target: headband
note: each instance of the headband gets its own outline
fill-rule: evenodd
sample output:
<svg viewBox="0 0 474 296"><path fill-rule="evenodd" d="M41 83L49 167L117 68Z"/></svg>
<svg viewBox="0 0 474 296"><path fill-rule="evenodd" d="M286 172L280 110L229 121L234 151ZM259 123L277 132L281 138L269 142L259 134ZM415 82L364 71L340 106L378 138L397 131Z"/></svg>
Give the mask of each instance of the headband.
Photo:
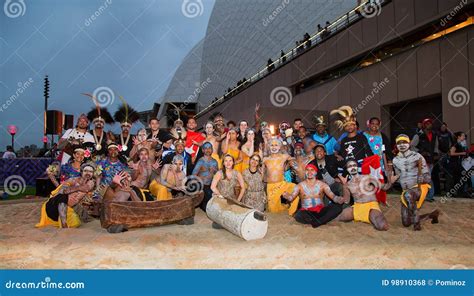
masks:
<svg viewBox="0 0 474 296"><path fill-rule="evenodd" d="M403 134L402 134L396 137L396 143L398 143L400 141L405 141L409 143L410 143L410 139L407 135Z"/></svg>
<svg viewBox="0 0 474 296"><path fill-rule="evenodd" d="M207 142L203 143L202 147L203 149L208 148L213 148L212 144L210 142Z"/></svg>
<svg viewBox="0 0 474 296"><path fill-rule="evenodd" d="M305 168L306 169L311 168L315 170L317 173L318 171L317 167L313 164L309 163L311 164L307 164Z"/></svg>

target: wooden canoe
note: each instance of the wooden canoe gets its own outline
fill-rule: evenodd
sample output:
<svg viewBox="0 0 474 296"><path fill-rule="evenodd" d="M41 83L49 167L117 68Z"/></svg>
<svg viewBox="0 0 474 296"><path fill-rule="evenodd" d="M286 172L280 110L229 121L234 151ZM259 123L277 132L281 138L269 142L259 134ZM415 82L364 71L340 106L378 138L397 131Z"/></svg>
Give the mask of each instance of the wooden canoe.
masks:
<svg viewBox="0 0 474 296"><path fill-rule="evenodd" d="M177 197L170 200L160 201L134 202L136 201L122 202L106 201L102 203L100 214L101 227L107 228L113 225L123 225L129 228L137 228L170 224L180 221L187 218L193 217L195 213L195 207L199 205L204 197L204 193L202 192L192 196Z"/></svg>

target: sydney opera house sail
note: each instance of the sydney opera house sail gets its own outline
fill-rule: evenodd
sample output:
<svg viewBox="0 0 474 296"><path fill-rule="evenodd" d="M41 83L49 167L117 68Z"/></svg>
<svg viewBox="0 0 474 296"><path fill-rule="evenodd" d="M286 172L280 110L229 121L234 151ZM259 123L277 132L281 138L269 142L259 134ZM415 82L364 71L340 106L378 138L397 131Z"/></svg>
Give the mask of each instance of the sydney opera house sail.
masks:
<svg viewBox="0 0 474 296"><path fill-rule="evenodd" d="M193 106L198 110L204 108L216 97L221 97L228 88L234 88L238 80L249 77L265 67L269 58L274 60L279 58L281 49L286 52L295 47L295 42L302 39L305 33L312 35L317 31L318 23L323 27L327 21L332 21L358 5L356 0L283 0L279 1L267 0L260 1L248 0L216 0L204 39L196 45L184 59L181 65L177 70L162 100L162 108L159 115L164 116L167 108L167 102L180 103L186 102L186 106ZM205 81L205 87L201 87Z"/></svg>

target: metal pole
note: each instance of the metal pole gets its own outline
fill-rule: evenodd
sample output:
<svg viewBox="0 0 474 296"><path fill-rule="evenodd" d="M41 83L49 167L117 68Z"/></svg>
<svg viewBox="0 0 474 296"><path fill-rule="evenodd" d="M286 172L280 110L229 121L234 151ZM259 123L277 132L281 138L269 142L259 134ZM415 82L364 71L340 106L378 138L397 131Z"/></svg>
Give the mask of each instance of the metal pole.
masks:
<svg viewBox="0 0 474 296"><path fill-rule="evenodd" d="M11 144L13 151L14 149L14 134L11 134L12 138L12 146Z"/></svg>

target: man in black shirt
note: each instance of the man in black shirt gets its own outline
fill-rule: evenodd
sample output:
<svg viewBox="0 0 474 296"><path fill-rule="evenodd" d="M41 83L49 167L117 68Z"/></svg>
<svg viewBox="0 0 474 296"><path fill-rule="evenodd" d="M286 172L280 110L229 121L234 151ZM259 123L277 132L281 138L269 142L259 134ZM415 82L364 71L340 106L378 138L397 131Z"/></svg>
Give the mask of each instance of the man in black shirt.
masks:
<svg viewBox="0 0 474 296"><path fill-rule="evenodd" d="M344 129L347 135L341 142L339 150L336 156L339 161L344 161L349 159L353 159L357 161L364 159L365 157L372 156L373 153L369 145L365 136L357 133L357 127L355 114L350 106L342 106L337 109L331 111L329 115L338 115L342 118L335 121L336 127L337 125L340 130Z"/></svg>
<svg viewBox="0 0 474 296"><path fill-rule="evenodd" d="M318 169L317 173L316 178L323 181L330 186L331 191L337 195L343 195L343 188L341 183L338 177L339 173L337 160L334 155L326 155L325 146L321 144L317 144L314 150L315 159L309 163L312 164ZM324 203L326 206L329 202L329 200L326 196L324 199Z"/></svg>
<svg viewBox="0 0 474 296"><path fill-rule="evenodd" d="M339 155L345 160L352 158L358 161L373 155L373 153L368 143L367 138L363 135L357 133L356 126L354 122L349 124L345 125L345 130L348 134L347 137L342 140L340 146Z"/></svg>
<svg viewBox="0 0 474 296"><path fill-rule="evenodd" d="M322 180L330 186L334 183L337 178L338 174L338 164L336 158L332 155L326 155L325 146L321 144L317 144L314 150L315 159L310 162L311 164L315 165L318 169L317 175L317 179Z"/></svg>
<svg viewBox="0 0 474 296"><path fill-rule="evenodd" d="M164 138L169 134L168 132L162 129L160 129L160 121L156 118L151 118L149 121L149 130L147 139L156 140L158 140L163 143L164 142Z"/></svg>

